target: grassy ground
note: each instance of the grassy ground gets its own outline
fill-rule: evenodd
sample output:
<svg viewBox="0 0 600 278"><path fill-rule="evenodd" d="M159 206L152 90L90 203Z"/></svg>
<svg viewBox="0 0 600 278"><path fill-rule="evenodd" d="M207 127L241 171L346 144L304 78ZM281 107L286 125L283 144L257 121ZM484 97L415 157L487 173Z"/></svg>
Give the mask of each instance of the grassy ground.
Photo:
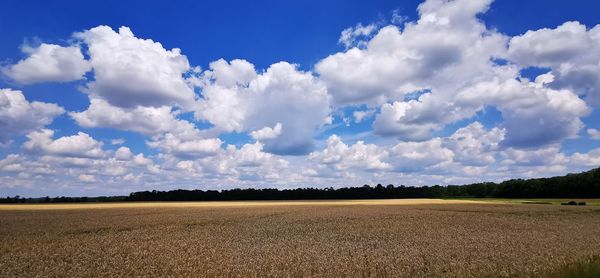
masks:
<svg viewBox="0 0 600 278"><path fill-rule="evenodd" d="M572 273L590 268L600 249L600 206L572 207L545 205L524 205L492 202L484 203L457 201L419 201L365 201L238 202L188 203L148 203L131 206L82 207L78 205L61 205L61 209L25 206L0 209L0 277L67 276L164 276L311 277L418 277L429 276L464 277L499 276L546 277L551 274Z"/></svg>

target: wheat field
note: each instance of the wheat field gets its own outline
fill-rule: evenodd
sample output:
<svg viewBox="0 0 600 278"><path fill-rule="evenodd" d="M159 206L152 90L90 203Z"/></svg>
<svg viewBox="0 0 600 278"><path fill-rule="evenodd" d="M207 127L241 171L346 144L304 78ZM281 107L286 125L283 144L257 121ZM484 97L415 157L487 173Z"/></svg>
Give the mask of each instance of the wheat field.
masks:
<svg viewBox="0 0 600 278"><path fill-rule="evenodd" d="M600 207L570 207L449 200L361 200L351 201L144 203L49 205L0 205L0 277L113 277L117 276L258 277L417 277L546 276L553 271L600 254Z"/></svg>

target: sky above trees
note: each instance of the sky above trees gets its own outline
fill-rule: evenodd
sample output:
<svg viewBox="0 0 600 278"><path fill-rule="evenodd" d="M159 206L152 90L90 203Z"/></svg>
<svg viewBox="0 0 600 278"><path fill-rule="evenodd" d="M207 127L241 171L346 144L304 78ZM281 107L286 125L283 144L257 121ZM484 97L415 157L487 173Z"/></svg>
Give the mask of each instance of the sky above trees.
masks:
<svg viewBox="0 0 600 278"><path fill-rule="evenodd" d="M121 2L111 1L101 3L9 1L0 5L0 104L0 194L34 196L59 195L111 195L143 190L185 188L216 189L243 187L354 186L365 184L454 184L559 175L600 166L600 27L594 1L535 1L429 0L420 1L305 1L301 3L226 1L218 4Z"/></svg>

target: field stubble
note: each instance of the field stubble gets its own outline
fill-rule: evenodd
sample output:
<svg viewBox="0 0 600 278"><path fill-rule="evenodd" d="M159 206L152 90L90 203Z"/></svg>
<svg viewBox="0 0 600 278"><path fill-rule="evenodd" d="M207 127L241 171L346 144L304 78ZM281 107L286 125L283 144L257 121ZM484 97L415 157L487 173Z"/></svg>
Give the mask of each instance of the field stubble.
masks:
<svg viewBox="0 0 600 278"><path fill-rule="evenodd" d="M565 207L546 205L455 203L446 204L372 205L341 204L334 205L310 204L254 206L164 206L116 207L100 209L24 210L0 210L0 275L5 277L46 276L233 276L337 277L341 276L376 277L454 276L543 276L552 270L597 254L600 249L600 207Z"/></svg>

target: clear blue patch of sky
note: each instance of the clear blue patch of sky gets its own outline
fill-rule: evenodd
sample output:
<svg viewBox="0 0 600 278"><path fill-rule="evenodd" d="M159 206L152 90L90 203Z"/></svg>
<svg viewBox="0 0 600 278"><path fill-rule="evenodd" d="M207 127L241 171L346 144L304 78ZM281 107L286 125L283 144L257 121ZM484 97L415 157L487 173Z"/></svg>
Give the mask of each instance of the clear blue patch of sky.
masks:
<svg viewBox="0 0 600 278"><path fill-rule="evenodd" d="M529 30L535 30L543 28L554 28L567 21L578 21L590 27L592 27L599 23L598 14L598 10L600 10L600 1L592 0L575 0L563 1L533 0L522 1L512 0L495 0L488 11L480 17L486 24L489 28L493 28L503 33L511 36L520 35Z"/></svg>
<svg viewBox="0 0 600 278"><path fill-rule="evenodd" d="M580 132L578 137L573 139L568 139L563 142L561 148L565 153L570 154L577 152L584 153L597 148L600 148L600 140L594 139L589 136L587 132L587 128L592 128L600 130L600 112L598 109L594 109L587 117L582 118L583 123L584 121L585 126Z"/></svg>
<svg viewBox="0 0 600 278"><path fill-rule="evenodd" d="M536 77L542 74L544 74L550 72L550 69L546 68L534 67L526 67L528 68L521 69L520 74L521 77L529 79L532 82L534 82Z"/></svg>
<svg viewBox="0 0 600 278"><path fill-rule="evenodd" d="M228 133L224 133L219 135L218 138L222 140L224 142L222 147L226 147L228 145L234 145L238 148L242 147L244 144L251 143L255 140L247 134L246 133L230 132Z"/></svg>
<svg viewBox="0 0 600 278"><path fill-rule="evenodd" d="M458 129L465 127L474 122L480 122L487 130L491 129L495 127L499 127L502 122L502 113L494 106L486 106L484 109L476 113L473 117L466 119L461 120L447 125L441 130L434 133L435 136L446 137L451 136Z"/></svg>
<svg viewBox="0 0 600 278"><path fill-rule="evenodd" d="M354 111L365 111L369 109L366 105L359 105L357 106L350 106L338 109L333 116L332 124L323 127L320 132L316 134L315 139L320 140L325 140L334 134L341 137L350 138L350 135L354 135L367 132L372 130L372 125L375 118L373 114L362 119L362 121L358 123L355 122L355 118L353 114ZM344 143L351 144L354 140L344 141Z"/></svg>

